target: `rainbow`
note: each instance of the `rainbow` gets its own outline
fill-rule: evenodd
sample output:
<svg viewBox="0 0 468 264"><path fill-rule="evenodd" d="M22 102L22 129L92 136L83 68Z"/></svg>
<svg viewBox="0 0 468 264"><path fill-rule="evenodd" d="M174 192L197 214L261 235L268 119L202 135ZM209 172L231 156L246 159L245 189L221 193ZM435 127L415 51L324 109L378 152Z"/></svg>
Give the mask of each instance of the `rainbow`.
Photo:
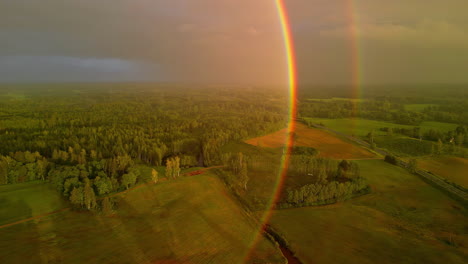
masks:
<svg viewBox="0 0 468 264"><path fill-rule="evenodd" d="M278 15L284 42L284 47L286 56L289 97L289 120L287 130L287 139L281 161L281 168L276 181L274 193L270 201L268 210L264 213L261 219L262 228L255 237L249 253L246 258L247 261L261 237L264 230L265 225L269 223L276 205L280 197L283 190L283 186L286 176L293 145L293 139L295 128L295 123L297 115L297 79L296 56L294 48L294 42L287 10L285 4L285 0L275 0L275 3ZM361 53L359 49L357 19L353 0L346 0L346 17L349 22L348 31L350 46L350 66L351 72L352 98L356 99L360 98L360 89L362 80L360 66L359 68ZM357 114L357 103L354 106L354 113Z"/></svg>
<svg viewBox="0 0 468 264"><path fill-rule="evenodd" d="M263 223L266 223L271 217L272 212L281 194L282 188L287 171L291 152L293 145L293 136L295 129L295 123L297 112L297 78L296 61L293 38L290 25L288 14L283 0L275 0L284 41L284 46L286 53L286 58L288 73L289 104L289 118L287 140L281 163L282 164L280 174L277 180L276 186L271 204Z"/></svg>
<svg viewBox="0 0 468 264"><path fill-rule="evenodd" d="M347 0L346 10L347 18L349 22L348 35L350 46L350 63L349 67L351 70L351 92L352 90L351 98L356 99L361 98L362 77L361 64L360 58L362 58L362 54L360 48L359 38L358 23L358 18L354 2L353 0ZM357 118L358 108L357 100L353 100L354 104L354 117L355 115Z"/></svg>
<svg viewBox="0 0 468 264"><path fill-rule="evenodd" d="M275 189L272 198L269 202L269 208L263 215L261 219L261 230L256 235L244 262L245 263L250 256L263 235L264 228L271 218L275 206L280 196L288 168L289 160L293 144L293 134L295 130L295 122L297 110L297 104L296 100L297 96L297 79L296 60L293 39L290 25L286 7L285 8L284 0L275 0L275 2L284 41L284 47L286 56L288 80L289 100L289 119L287 131L287 140L282 157L280 174L275 184Z"/></svg>

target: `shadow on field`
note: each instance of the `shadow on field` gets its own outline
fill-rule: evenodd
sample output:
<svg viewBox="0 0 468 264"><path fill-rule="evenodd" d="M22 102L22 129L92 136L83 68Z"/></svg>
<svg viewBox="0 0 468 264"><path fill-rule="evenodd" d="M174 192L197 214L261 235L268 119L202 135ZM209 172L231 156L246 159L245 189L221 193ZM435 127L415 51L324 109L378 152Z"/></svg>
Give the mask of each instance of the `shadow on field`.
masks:
<svg viewBox="0 0 468 264"><path fill-rule="evenodd" d="M157 220L159 228L156 229L154 223L148 222L148 215L139 212L130 204L123 199L119 201L119 211L124 211L125 215L120 215L121 222L125 233L144 256L143 257L148 261L156 261L156 264L160 260L166 263L165 260L169 263L177 263L176 255L171 248L176 246L174 240L171 236L171 232L167 232L171 229L167 220L158 221L162 217L154 216L156 222Z"/></svg>
<svg viewBox="0 0 468 264"><path fill-rule="evenodd" d="M40 241L37 227L35 221L30 221L28 222L0 229L0 254L0 263L41 263L40 252ZM1 199L0 202L0 215L7 217L10 219L19 220L32 217L32 209L22 200L14 201L5 199Z"/></svg>

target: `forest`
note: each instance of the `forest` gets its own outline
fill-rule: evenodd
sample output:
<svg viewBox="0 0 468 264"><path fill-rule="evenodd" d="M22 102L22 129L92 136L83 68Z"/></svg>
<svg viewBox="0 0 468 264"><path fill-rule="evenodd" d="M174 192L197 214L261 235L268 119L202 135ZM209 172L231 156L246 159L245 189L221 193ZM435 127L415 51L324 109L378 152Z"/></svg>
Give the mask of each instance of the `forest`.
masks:
<svg viewBox="0 0 468 264"><path fill-rule="evenodd" d="M15 90L21 97L11 96L6 89L0 98L0 140L2 144L0 151L0 184L8 184L39 180L50 181L63 196L78 208L93 209L99 207L99 198L111 193L127 189L139 182L150 180L157 181L157 171L153 169L152 177L142 176L136 165L165 166L165 178L179 177L181 168L220 165L225 158L219 149L229 141L246 139L274 131L286 125L286 109L281 92L266 93L253 89L240 89L236 94L231 90L213 88L206 90L201 89L157 88L102 88L79 86L72 94L64 94L59 90L43 90L39 88L21 91ZM102 203L109 202L103 198Z"/></svg>

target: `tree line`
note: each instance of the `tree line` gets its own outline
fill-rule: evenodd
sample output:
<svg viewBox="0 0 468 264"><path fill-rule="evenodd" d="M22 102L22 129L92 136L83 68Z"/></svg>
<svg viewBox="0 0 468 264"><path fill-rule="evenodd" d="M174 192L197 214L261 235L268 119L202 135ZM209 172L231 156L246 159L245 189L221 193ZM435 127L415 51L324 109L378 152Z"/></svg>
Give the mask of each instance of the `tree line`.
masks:
<svg viewBox="0 0 468 264"><path fill-rule="evenodd" d="M339 161L321 158L299 155L293 155L290 160L290 164L288 168L288 177L301 177L303 182L309 182L297 187L287 189L278 205L279 208L284 208L317 205L333 203L351 198L355 196L369 193L370 189L365 179L360 176L359 166L354 162L345 160Z"/></svg>

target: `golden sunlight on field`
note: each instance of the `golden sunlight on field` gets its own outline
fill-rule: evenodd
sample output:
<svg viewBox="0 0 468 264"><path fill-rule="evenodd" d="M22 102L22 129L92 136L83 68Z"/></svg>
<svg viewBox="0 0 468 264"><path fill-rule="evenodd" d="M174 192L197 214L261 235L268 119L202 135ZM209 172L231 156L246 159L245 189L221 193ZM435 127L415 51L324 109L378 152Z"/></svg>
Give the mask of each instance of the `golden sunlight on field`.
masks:
<svg viewBox="0 0 468 264"><path fill-rule="evenodd" d="M460 185L464 187L464 188L468 188L468 177L466 173L468 169L468 159L456 157L446 157L442 158L425 160L418 160L418 165L420 168L434 173L445 178L450 181Z"/></svg>
<svg viewBox="0 0 468 264"><path fill-rule="evenodd" d="M327 132L317 129L312 129L301 123L296 123L295 140L295 145L309 147L317 149L320 153L319 156L328 158L339 159L357 159L376 158L374 154L367 150L347 142ZM275 148L281 147L285 145L287 137L287 129L285 128L276 132L260 137L250 139L245 141L246 143L257 146Z"/></svg>

